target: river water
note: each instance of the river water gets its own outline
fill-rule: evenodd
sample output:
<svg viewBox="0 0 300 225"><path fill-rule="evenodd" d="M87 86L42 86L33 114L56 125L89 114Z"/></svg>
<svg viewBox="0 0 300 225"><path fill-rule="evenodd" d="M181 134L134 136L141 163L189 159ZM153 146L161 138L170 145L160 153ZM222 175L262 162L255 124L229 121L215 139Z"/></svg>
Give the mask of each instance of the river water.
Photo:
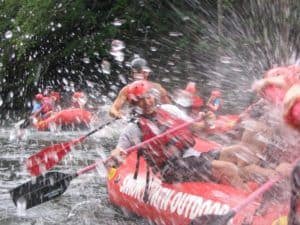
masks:
<svg viewBox="0 0 300 225"><path fill-rule="evenodd" d="M28 130L21 134L21 138L16 137L20 134L18 130L13 127L2 127L0 131L0 225L57 225L61 224L70 225L88 225L95 224L122 225L149 224L142 219L129 215L114 207L109 203L108 198L105 179L105 171L100 167L96 170L79 176L72 181L64 194L54 200L42 204L25 211L16 207L13 203L8 192L11 189L28 181L30 177L24 166L26 158L46 147L59 142L68 141L81 136L87 133L87 131L65 132L40 132ZM66 173L72 173L93 163L95 159L108 154L108 149L112 148L115 144L122 122L116 121L111 126L106 127L75 147L55 169Z"/></svg>

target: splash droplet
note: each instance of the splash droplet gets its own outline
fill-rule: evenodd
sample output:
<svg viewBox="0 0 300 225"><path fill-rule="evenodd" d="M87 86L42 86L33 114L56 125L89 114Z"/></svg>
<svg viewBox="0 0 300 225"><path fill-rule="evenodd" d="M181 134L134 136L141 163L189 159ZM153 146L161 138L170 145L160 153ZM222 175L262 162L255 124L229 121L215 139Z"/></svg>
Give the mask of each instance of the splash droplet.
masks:
<svg viewBox="0 0 300 225"><path fill-rule="evenodd" d="M110 67L111 67L109 62L105 60L103 60L101 66L102 70L104 74L110 74L111 70L110 72Z"/></svg>
<svg viewBox="0 0 300 225"><path fill-rule="evenodd" d="M5 36L6 39L8 39L12 38L13 34L12 31L6 31Z"/></svg>
<svg viewBox="0 0 300 225"><path fill-rule="evenodd" d="M182 36L184 35L180 32L171 32L170 31L169 36L173 37L177 37Z"/></svg>
<svg viewBox="0 0 300 225"><path fill-rule="evenodd" d="M86 64L89 64L90 63L90 59L86 57L81 60Z"/></svg>
<svg viewBox="0 0 300 225"><path fill-rule="evenodd" d="M150 50L154 52L157 51L157 48L152 46L151 48L150 46Z"/></svg>
<svg viewBox="0 0 300 225"><path fill-rule="evenodd" d="M111 44L111 51L119 51L125 48L125 45L123 41L119 40L113 40Z"/></svg>
<svg viewBox="0 0 300 225"><path fill-rule="evenodd" d="M125 20L116 19L111 23L115 26L121 26L124 22L125 24Z"/></svg>

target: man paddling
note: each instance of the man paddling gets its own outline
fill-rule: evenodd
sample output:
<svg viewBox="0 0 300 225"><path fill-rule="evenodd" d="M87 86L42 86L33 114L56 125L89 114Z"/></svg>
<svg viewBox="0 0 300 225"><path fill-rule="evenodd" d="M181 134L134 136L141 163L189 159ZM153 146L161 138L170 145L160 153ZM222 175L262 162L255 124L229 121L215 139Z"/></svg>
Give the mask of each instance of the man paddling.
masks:
<svg viewBox="0 0 300 225"><path fill-rule="evenodd" d="M237 167L233 163L217 160L222 153L215 154L214 152L204 153L200 153L193 149L195 141L190 128L186 128L176 132L172 135L167 135L155 142L151 143L143 148L138 150L138 156L143 156L153 172L160 176L163 181L168 183L191 181L208 181L215 180L231 184L237 187L246 188L238 173ZM134 105L138 107L139 117L137 123L129 123L120 137L116 148L111 153L112 158L117 159L119 163L123 161L127 154L125 150L136 144L149 139L183 123L185 121L191 120L191 118L181 111L175 106L171 105L165 105L157 106L157 91L153 83L143 80L134 82L128 86L128 96ZM203 127L206 125L203 121Z"/></svg>
<svg viewBox="0 0 300 225"><path fill-rule="evenodd" d="M86 104L88 99L87 98L86 94L85 93L81 91L76 91L78 92L74 92L73 96L72 94L71 103L71 107L75 108L79 108L83 109L84 108Z"/></svg>
<svg viewBox="0 0 300 225"><path fill-rule="evenodd" d="M118 118L122 118L123 116L122 109L126 103L130 103L130 101L128 97L128 85L126 85L126 86L122 88L117 97L113 103L110 109L109 114L113 117ZM141 58L137 58L131 61L131 70L132 76L134 80L147 80L150 72L150 68L149 68L145 59ZM170 101L167 91L163 88L160 84L152 82L152 83L160 93L161 99L159 100L163 103L169 103Z"/></svg>

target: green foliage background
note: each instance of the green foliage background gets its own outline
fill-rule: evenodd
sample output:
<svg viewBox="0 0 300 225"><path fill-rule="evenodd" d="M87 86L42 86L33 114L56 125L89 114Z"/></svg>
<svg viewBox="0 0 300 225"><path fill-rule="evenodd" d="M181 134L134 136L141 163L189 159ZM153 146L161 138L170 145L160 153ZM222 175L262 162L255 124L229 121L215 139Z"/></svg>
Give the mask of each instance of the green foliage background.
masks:
<svg viewBox="0 0 300 225"><path fill-rule="evenodd" d="M128 67L124 64L113 60L110 51L112 40L117 39L126 42L125 61L129 61L133 54L137 53L149 60L157 80L168 72L172 66L170 77L175 83L184 78L206 83L208 77L212 77L211 71L216 70L216 59L220 53L232 54L241 62L248 63L250 54L253 58L252 69L256 72L260 72L274 64L286 62L286 56L291 54L287 45L298 53L299 43L299 5L297 0L274 0L271 5L270 1L250 0L169 0L165 1L157 0L41 0L1 0L0 5L0 31L1 35L0 48L0 108L2 117L11 111L18 113L24 112L30 108L29 104L33 95L50 84L60 90L66 82L72 81L81 88L87 88L86 80L95 83L94 87L104 94L113 84L120 88L124 83L120 82L119 75L128 73ZM112 75L103 74L99 69L102 59L108 59L112 64ZM221 37L217 32L218 19L222 18L223 31ZM222 15L218 15L218 1L222 3L223 10ZM115 20L122 21L122 26L113 25ZM180 33L175 37L170 37L170 33L174 31ZM157 51L148 50L151 45L156 46ZM261 65L255 65L255 60L262 60ZM231 82L230 75L222 84ZM283 10L286 6L289 10L288 14ZM247 67L244 74L250 74ZM89 63L84 62L84 58L88 59Z"/></svg>
<svg viewBox="0 0 300 225"><path fill-rule="evenodd" d="M63 77L77 83L87 78L103 84L107 79L104 75L94 79L85 70L86 65L81 61L83 57L89 58L90 65L99 64L103 58L109 58L110 43L114 39L121 39L130 45L135 45L136 50L140 46L139 41L144 43L165 35L178 25L178 21L182 21L181 16L174 9L180 9L181 15L185 10L189 16L193 14L193 7L184 1L160 1L152 0L148 1L112 0L101 1L93 0L5 0L0 3L0 31L2 35L0 45L1 56L0 83L0 93L3 103L1 107L4 110L23 108L27 108L27 102L38 89L50 84L56 87ZM188 45L189 41L185 36L177 40L178 43L170 43L183 48ZM72 74L65 71L61 74L57 73L59 68L72 69L76 72ZM115 19L122 20L124 24L119 27L112 24ZM8 32L11 32L12 37L8 37ZM111 76L108 80L115 80Z"/></svg>

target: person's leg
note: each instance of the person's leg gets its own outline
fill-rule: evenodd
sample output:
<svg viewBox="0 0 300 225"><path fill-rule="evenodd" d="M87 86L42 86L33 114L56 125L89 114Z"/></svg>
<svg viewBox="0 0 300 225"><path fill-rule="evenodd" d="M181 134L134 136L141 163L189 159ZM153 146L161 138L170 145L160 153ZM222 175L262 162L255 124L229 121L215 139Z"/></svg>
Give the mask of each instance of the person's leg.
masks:
<svg viewBox="0 0 300 225"><path fill-rule="evenodd" d="M239 174L239 168L234 164L229 162L217 160L213 160L211 163L212 169L212 175L220 182L226 184L230 184L235 187L239 188L243 188L244 190L248 190L248 188L247 186L242 179Z"/></svg>

